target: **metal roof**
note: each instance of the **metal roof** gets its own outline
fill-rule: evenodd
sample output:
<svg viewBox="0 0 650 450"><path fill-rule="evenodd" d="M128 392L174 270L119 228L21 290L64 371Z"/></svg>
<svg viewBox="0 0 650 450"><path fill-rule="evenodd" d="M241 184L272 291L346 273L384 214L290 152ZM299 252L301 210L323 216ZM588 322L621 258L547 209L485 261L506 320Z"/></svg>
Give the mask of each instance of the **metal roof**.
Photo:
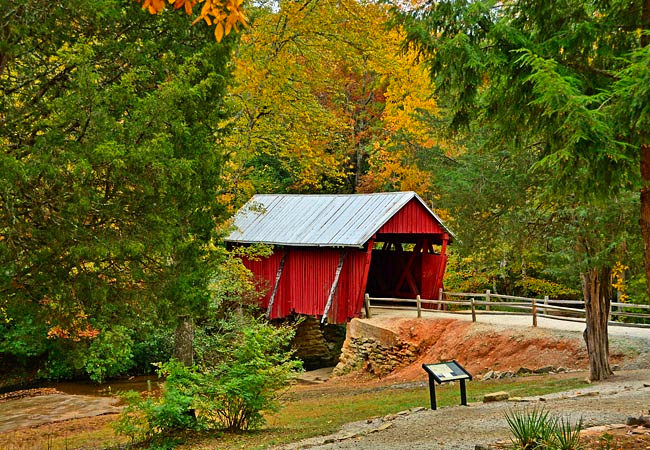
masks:
<svg viewBox="0 0 650 450"><path fill-rule="evenodd" d="M261 243L296 246L328 246L361 247L394 215L413 198L417 199L451 236L453 235L415 192L396 192L391 193L332 195L257 194L252 197L237 213L234 218L234 231L226 238L226 242L245 243Z"/></svg>

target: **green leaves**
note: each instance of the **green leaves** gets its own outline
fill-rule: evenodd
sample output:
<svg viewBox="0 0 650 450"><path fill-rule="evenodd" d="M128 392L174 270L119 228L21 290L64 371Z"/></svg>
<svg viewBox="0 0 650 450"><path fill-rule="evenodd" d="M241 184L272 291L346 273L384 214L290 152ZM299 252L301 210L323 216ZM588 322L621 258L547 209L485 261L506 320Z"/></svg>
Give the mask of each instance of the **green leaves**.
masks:
<svg viewBox="0 0 650 450"><path fill-rule="evenodd" d="M211 353L220 355L210 362L202 358L198 366L186 367L174 360L159 365L159 375L166 378L160 398L150 398L143 400L133 395L126 395L130 405L122 414L117 428L119 432L132 436L135 440L160 438L182 430L220 429L235 430L244 430L256 428L264 424L263 412L277 410L279 393L286 388L301 366L301 362L294 360L289 345L294 333L291 328L284 326L276 327L262 321L245 319L224 323L211 342Z"/></svg>
<svg viewBox="0 0 650 450"><path fill-rule="evenodd" d="M135 4L130 14L122 1L74 2L64 4L17 1L2 19L0 81L2 118L0 125L0 257L0 294L2 309L12 316L12 322L0 331L0 344L35 320L45 324L34 338L43 343L39 351L50 351L58 340L99 361L115 327L139 328L143 317L156 317L159 324L175 313L202 311L209 301L208 282L219 255L204 250L216 237L216 223L224 218L225 209L217 201L225 152L219 141L223 133L218 124L229 114L222 101L228 78L229 45L216 43L205 27L191 27L175 13L152 17L139 12ZM83 369L98 379L126 370L131 359L128 350L121 351L125 366L112 374L89 364ZM100 332L97 343L88 343L96 331ZM12 345L0 345L11 352Z"/></svg>

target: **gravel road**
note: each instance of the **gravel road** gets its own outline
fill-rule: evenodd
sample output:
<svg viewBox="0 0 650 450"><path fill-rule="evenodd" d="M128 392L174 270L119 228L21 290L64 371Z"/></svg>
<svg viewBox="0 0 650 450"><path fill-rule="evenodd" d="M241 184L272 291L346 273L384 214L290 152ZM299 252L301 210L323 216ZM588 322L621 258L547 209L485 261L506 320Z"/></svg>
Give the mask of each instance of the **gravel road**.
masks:
<svg viewBox="0 0 650 450"><path fill-rule="evenodd" d="M413 411L378 419L347 424L336 434L308 439L283 447L287 449L307 448L324 449L420 449L473 450L477 444L488 444L507 439L509 434L504 415L509 409L541 407L577 422L581 417L586 426L625 423L627 416L638 415L650 408L650 370L622 372L608 380L577 391L570 391L539 397L524 398L522 403L504 402L483 404L478 403L465 407L449 407L434 411L429 410Z"/></svg>

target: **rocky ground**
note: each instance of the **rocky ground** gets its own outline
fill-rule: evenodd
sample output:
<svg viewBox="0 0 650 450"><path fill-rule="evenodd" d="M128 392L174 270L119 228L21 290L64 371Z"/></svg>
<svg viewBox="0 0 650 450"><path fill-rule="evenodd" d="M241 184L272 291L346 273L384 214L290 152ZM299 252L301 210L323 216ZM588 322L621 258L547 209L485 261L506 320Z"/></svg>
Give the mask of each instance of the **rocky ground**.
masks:
<svg viewBox="0 0 650 450"><path fill-rule="evenodd" d="M117 413L122 409L116 406L118 399L114 397L105 397L82 395L71 395L51 389L33 389L26 391L19 391L10 396L5 394L4 399L0 399L0 433L26 427L38 426L43 424L68 420L72 419Z"/></svg>

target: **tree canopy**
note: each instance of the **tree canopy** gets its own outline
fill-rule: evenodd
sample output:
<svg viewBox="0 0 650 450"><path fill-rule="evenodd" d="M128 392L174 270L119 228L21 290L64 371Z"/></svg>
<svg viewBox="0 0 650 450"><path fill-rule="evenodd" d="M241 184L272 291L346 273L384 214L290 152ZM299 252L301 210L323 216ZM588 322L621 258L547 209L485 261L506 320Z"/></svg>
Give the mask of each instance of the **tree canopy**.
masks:
<svg viewBox="0 0 650 450"><path fill-rule="evenodd" d="M204 310L208 297L208 284L213 274L217 220L222 220L226 209L218 202L224 158L222 121L230 114L223 100L230 75L228 67L230 45L206 39L206 28L188 27L181 15L169 14L152 17L135 9L129 12L122 1L106 0L99 2L72 1L65 8L58 2L15 1L3 16L0 141L0 300L4 316L0 329L0 351L18 358L39 357L58 347L111 352L107 339L121 344L127 356L135 350L127 345L139 333L154 333L158 320L174 320L178 313ZM91 358L60 352L78 365L92 365Z"/></svg>

